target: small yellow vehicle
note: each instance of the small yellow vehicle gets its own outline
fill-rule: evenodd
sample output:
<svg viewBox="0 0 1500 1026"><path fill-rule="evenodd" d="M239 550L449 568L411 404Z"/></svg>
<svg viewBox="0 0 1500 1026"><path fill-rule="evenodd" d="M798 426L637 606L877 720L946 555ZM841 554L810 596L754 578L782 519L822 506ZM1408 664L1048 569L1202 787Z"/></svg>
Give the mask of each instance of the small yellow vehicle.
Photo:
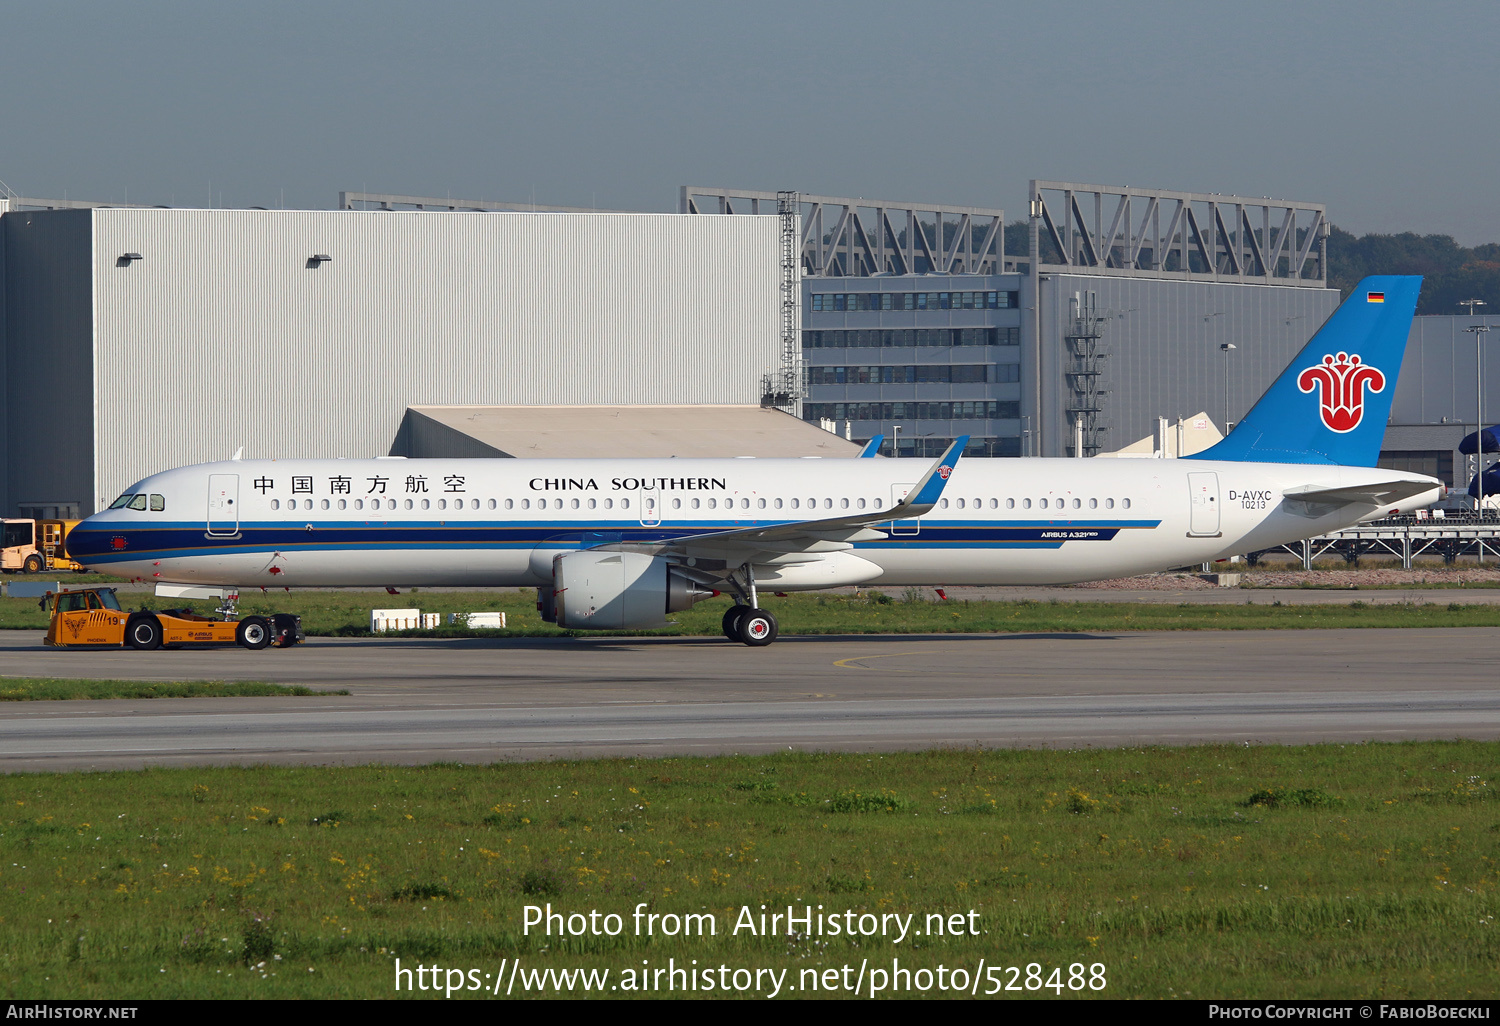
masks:
<svg viewBox="0 0 1500 1026"><path fill-rule="evenodd" d="M124 611L113 587L95 587L49 592L43 600L44 609L50 604L51 616L45 642L48 646L129 646L138 650L153 650L160 647L175 648L185 645L238 645L252 649L263 649L270 645L287 648L305 639L299 616L288 614L235 618L229 615L219 621L186 609Z"/></svg>
<svg viewBox="0 0 1500 1026"><path fill-rule="evenodd" d="M86 572L86 568L66 556L65 545L67 535L80 521L70 520L2 519L0 523L0 570L9 573L23 572L29 574L60 571Z"/></svg>

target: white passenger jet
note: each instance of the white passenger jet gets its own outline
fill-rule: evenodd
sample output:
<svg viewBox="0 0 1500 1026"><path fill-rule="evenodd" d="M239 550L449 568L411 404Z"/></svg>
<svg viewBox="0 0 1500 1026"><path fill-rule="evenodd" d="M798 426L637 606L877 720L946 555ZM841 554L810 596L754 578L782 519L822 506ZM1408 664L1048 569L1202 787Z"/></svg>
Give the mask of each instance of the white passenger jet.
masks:
<svg viewBox="0 0 1500 1026"><path fill-rule="evenodd" d="M92 569L151 582L212 586L535 586L543 619L573 629L639 629L663 626L669 615L725 591L735 599L722 624L726 637L757 647L774 641L778 624L758 595L848 586L1057 584L1133 575L1263 549L1428 505L1442 496L1443 483L1427 476L1375 468L1421 280L1416 277L1365 278L1226 439L1192 459L962 459L963 437L933 463L910 459L500 459L246 460L191 466L149 476L72 531L68 553Z"/></svg>

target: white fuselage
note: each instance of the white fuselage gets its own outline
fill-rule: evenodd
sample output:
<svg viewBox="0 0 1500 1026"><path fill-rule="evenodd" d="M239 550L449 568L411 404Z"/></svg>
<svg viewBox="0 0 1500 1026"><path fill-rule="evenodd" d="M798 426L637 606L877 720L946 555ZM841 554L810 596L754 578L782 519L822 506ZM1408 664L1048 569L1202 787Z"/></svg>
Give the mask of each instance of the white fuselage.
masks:
<svg viewBox="0 0 1500 1026"><path fill-rule="evenodd" d="M68 548L94 569L155 582L234 586L531 586L549 583L553 555L609 543L656 543L695 534L830 518L890 507L928 470L928 461L883 459L389 459L237 461L180 468L146 478L127 492L149 496L144 509L112 508L88 518L70 537ZM1374 515L1423 507L1440 498L1442 484L1419 475L1365 468L1162 459L965 459L955 468L937 507L919 520L876 525L888 537L855 543L852 551L766 573L777 590L804 590L875 581L889 585L985 585L1066 583L1131 575L1262 549L1341 528ZM1346 488L1392 479L1431 483L1431 489L1394 507L1347 506L1315 519L1294 513L1282 500L1288 488Z"/></svg>

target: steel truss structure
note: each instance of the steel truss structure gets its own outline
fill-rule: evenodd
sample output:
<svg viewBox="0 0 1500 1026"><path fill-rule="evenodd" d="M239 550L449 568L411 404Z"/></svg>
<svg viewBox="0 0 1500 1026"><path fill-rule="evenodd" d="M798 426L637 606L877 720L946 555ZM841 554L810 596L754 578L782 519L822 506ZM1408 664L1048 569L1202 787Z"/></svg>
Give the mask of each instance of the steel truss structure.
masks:
<svg viewBox="0 0 1500 1026"><path fill-rule="evenodd" d="M800 253L802 273L813 277L860 277L878 274L1000 274L1008 270L1004 250L1004 210L925 203L894 203L851 197L832 197L798 194L795 201L801 217ZM680 187L679 214L769 214L779 212L784 193L684 186Z"/></svg>
<svg viewBox="0 0 1500 1026"><path fill-rule="evenodd" d="M1269 199L1034 180L1030 181L1030 214L1036 230L1031 233L1031 265L1044 272L1087 272L1091 274L1286 285L1324 288L1327 276L1326 241L1329 231L1325 205Z"/></svg>
<svg viewBox="0 0 1500 1026"><path fill-rule="evenodd" d="M1500 522L1476 521L1447 524L1424 522L1391 521L1387 523L1374 522L1350 528L1328 535L1285 544L1269 551L1284 551L1300 559L1304 570L1311 570L1313 560L1334 551L1352 566L1361 556L1374 553L1392 555L1401 559L1403 568L1411 570L1413 558L1426 554L1442 555L1445 563L1452 564L1462 555L1474 555L1482 564L1487 556L1500 559ZM1253 566L1262 553L1248 554Z"/></svg>

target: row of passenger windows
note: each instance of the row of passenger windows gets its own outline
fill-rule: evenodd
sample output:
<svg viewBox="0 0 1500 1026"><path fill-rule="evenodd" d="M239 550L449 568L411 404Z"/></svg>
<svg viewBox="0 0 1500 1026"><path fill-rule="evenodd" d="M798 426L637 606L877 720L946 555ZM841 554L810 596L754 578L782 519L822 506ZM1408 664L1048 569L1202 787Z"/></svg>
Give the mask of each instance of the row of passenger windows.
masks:
<svg viewBox="0 0 1500 1026"><path fill-rule="evenodd" d="M1036 508L1061 510L1067 508L1082 509L1086 501L1081 498L1041 498L1036 501ZM952 508L961 509L983 509L986 501L979 498L966 499L959 498L952 500ZM1033 509L1033 500L1029 498L1008 498L1003 501L1006 509L1019 509ZM1090 498L1086 500L1088 509L1099 509L1102 503L1104 509L1114 509L1117 503L1114 498ZM1000 508L1001 500L991 497L988 501L988 508L994 509ZM1131 509L1131 501L1128 497L1119 500L1121 509ZM950 508L950 500L942 497L938 504L939 508L946 509Z"/></svg>
<svg viewBox="0 0 1500 1026"><path fill-rule="evenodd" d="M990 382L1011 383L1020 381L1019 364L973 365L853 366L824 367L813 366L806 369L807 384L954 383L979 383Z"/></svg>
<svg viewBox="0 0 1500 1026"><path fill-rule="evenodd" d="M110 505L109 510L126 508L137 511L145 511L148 507L148 494L123 494ZM155 512L165 511L165 500L162 494L149 494L149 510Z"/></svg>
<svg viewBox="0 0 1500 1026"><path fill-rule="evenodd" d="M868 421L923 420L1018 419L1020 415L1020 403L1011 401L975 401L963 402L803 403L804 420L816 421L822 419Z"/></svg>
<svg viewBox="0 0 1500 1026"><path fill-rule="evenodd" d="M882 499L813 497L773 498L726 497L671 498L671 509L723 509L727 510L804 509L883 509ZM617 502L614 498L590 498L585 499L539 498L505 499L502 507L507 510L583 509L615 509ZM398 510L398 499L376 499L332 500L324 499L319 502L320 509ZM1083 507L1083 499L1041 498L1035 501L1038 509L1058 509ZM985 500L977 498L951 500L944 498L938 504L940 509L985 509ZM405 499L400 508L429 510L434 507L434 500ZM1032 509L1032 498L1009 498L1003 501L1006 509ZM482 509L481 499L452 500L452 510ZM1089 509L1115 508L1115 498L1087 499ZM437 510L449 509L448 500L438 498L435 502ZM314 499L301 500L301 509L314 510ZM618 509L630 509L630 499L623 497L618 500ZM298 500L286 500L285 509L298 510ZM1002 501L991 497L987 508L999 509ZM485 506L492 511L502 504L491 498ZM281 500L272 499L270 505L273 510L282 509ZM1120 500L1121 508L1129 509L1132 502L1128 498Z"/></svg>
<svg viewBox="0 0 1500 1026"><path fill-rule="evenodd" d="M367 501L369 510L394 510L398 508L398 500L374 498L369 500L361 499L320 500L318 509L327 510L331 508L365 510ZM425 510L433 508L444 510L449 509L449 500L440 498L436 500L424 499L418 500L404 499L404 509L411 510L417 508ZM466 499L452 499L452 508L456 510L466 509ZM467 503L467 508L477 510L481 508L481 499L469 499ZM305 510L314 510L314 499L303 499L300 507ZM298 510L298 499L289 499L284 503L287 510ZM282 500L273 499L269 501L272 510L282 509ZM491 498L488 502L488 509L497 509L497 501Z"/></svg>
<svg viewBox="0 0 1500 1026"><path fill-rule="evenodd" d="M804 348L901 348L995 346L1018 346L1020 342L1020 327L1000 328L812 330L803 331L802 338Z"/></svg>
<svg viewBox="0 0 1500 1026"><path fill-rule="evenodd" d="M862 292L847 294L815 294L811 296L813 312L876 310L997 309L1008 309L1018 306L1018 293L1005 291L979 291L975 292L929 292L907 293L883 292Z"/></svg>

